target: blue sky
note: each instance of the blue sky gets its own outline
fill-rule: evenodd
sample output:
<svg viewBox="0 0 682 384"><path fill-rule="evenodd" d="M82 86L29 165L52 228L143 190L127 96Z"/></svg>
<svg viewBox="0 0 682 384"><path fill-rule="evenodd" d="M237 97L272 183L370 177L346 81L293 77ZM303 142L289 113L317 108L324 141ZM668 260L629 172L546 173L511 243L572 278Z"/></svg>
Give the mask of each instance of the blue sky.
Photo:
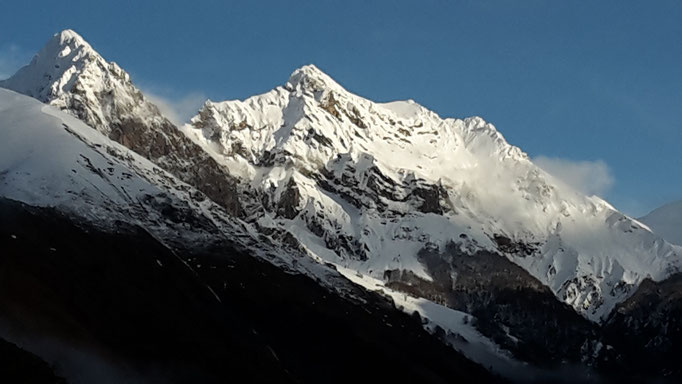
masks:
<svg viewBox="0 0 682 384"><path fill-rule="evenodd" d="M540 163L586 191L598 193L629 214L637 216L668 201L682 198L682 1L399 1L119 1L0 1L0 77L8 76L30 58L54 32L71 27L85 37L104 57L117 62L131 74L138 85L185 116L205 98L216 100L244 98L284 83L293 69L312 62L353 92L377 101L411 98L446 117L481 116L495 125L511 143L519 146Z"/></svg>

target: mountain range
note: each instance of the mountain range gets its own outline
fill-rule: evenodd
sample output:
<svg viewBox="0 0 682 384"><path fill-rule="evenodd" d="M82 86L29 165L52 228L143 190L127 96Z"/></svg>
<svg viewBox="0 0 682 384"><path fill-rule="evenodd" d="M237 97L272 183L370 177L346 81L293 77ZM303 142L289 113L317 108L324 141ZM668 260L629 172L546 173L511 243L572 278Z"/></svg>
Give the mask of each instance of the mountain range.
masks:
<svg viewBox="0 0 682 384"><path fill-rule="evenodd" d="M310 350L302 352L291 346L280 325L259 320L265 310L252 308L245 299L262 297L275 314L288 311L277 300L301 307L295 295L327 295L347 307L351 330L366 327L400 338L391 328L399 322L409 335L398 348L409 350L409 337L423 340L433 360L426 374L421 359L411 356L407 368L418 380L480 377L484 380L540 381L656 378L676 380L682 373L674 358L682 351L678 289L682 253L673 211L669 206L636 221L596 196L586 196L539 168L520 148L510 145L496 127L479 117L444 118L411 100L377 103L349 92L314 65L299 67L283 85L249 99L206 103L186 125L176 127L134 84L125 70L101 57L78 33L68 29L54 36L30 63L0 85L0 131L4 150L0 154L0 194L11 212L29 222L66 219L77 228L67 234L81 240L92 233L109 241L110 234L126 233L124 244L142 244L150 249L152 266L172 270L161 279L172 286L171 277L188 280L186 293L202 298L186 305L217 307L207 312L214 331L221 335L220 319L271 330L264 340L249 339L231 328L232 334L269 369L260 372L275 381L287 377L312 382L322 373L301 364L320 345L302 336ZM231 352L222 345L205 352L209 358L172 377L188 377L201 372L213 381L230 376L209 362ZM237 277L228 270L256 264L263 277L245 271L249 293L228 289ZM95 346L125 360L133 342L116 350L105 337ZM267 274L278 276L280 296L265 294ZM327 320L331 308L318 310L314 299L302 310ZM385 339L372 342L381 351L376 358L392 362ZM377 321L352 314L364 310L394 321ZM224 302L240 301L241 315L226 312ZM120 268L139 268L140 279L149 268L132 261ZM341 350L355 351L359 344L337 342ZM119 279L116 292L130 290L125 279ZM250 364L240 373L258 381ZM420 319L416 327L408 319L401 311ZM361 372L357 357L349 372ZM308 292L291 275L305 279ZM229 320L243 315L253 322ZM454 372L445 356L458 364ZM296 327L298 335L310 328Z"/></svg>

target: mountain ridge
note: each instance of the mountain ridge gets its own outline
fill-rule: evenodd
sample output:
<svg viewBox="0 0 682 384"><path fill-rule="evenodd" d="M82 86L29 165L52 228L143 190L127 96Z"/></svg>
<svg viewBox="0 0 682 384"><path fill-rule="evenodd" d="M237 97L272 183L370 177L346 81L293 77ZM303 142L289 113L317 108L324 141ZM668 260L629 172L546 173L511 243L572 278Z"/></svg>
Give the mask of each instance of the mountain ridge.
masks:
<svg viewBox="0 0 682 384"><path fill-rule="evenodd" d="M653 232L658 234L669 242L678 245L682 245L682 200L665 204L660 207L655 209L646 215L637 220L648 226Z"/></svg>
<svg viewBox="0 0 682 384"><path fill-rule="evenodd" d="M425 246L444 248L450 242L460 243L463 248L494 251L516 263L552 289L557 297L594 322L603 320L616 304L626 299L644 278L661 280L678 270L682 259L680 248L660 241L646 229L599 198L584 196L562 184L533 164L524 151L508 143L493 125L478 117L462 119L444 118L413 102L376 103L349 92L313 64L296 69L284 85L242 101L207 102L191 122L178 129L149 102L117 65L107 62L71 29L53 37L31 63L1 85L21 91L25 79L41 78L49 92L40 94L48 103L70 113L205 193L230 213L255 225L255 229L293 237L310 256L380 278L384 269L407 269L427 280L431 279L417 254ZM48 62L64 59L77 63L67 67L59 80L39 75ZM407 216L406 226L383 223L386 219L398 221ZM383 246L372 239L382 238ZM609 238L607 247L600 243Z"/></svg>
<svg viewBox="0 0 682 384"><path fill-rule="evenodd" d="M81 46L83 65L69 66L57 79L42 75L46 67L34 61L0 86L42 90L47 106L10 91L0 90L0 115L18 118L1 131L13 150L0 153L0 195L40 206L52 206L105 223L123 219L140 225L169 246L181 250L223 241L234 243L288 272L303 273L342 297L359 291L347 279L371 291L385 292L399 308L415 308L408 295L448 308L458 320L440 322L453 328L440 329L427 322L438 310L419 312L428 328L455 346L462 333L475 336L469 346L483 347L504 360L507 352L523 361L544 366L567 363L600 364L605 355L614 361L636 349L614 350L601 332L618 318L621 309L634 306L633 316L640 316L641 294L657 284L667 287L668 278L680 271L682 247L672 245L598 197L582 195L537 167L521 149L508 143L497 128L480 117L444 118L411 100L377 103L352 93L312 64L295 70L283 85L248 99L206 103L188 124L176 128L134 85L127 74L99 56L74 31L65 31L49 41L62 49L46 49L41 59L56 60L70 43ZM49 129L53 144L31 138L42 129ZM22 78L41 78L38 87L22 87ZM466 313L477 324L475 330L461 320ZM205 263L187 260L197 272ZM663 302L660 313L677 301ZM632 345L647 344L646 334ZM43 155L57 153L52 163Z"/></svg>
<svg viewBox="0 0 682 384"><path fill-rule="evenodd" d="M598 197L587 197L569 188L533 164L523 151L509 144L495 127L479 117L463 119L444 119L416 103L396 102L385 105L352 94L312 64L296 70L285 85L241 101L207 102L197 115L182 129L218 161L229 168L249 186L266 192L273 218L284 218L278 225L284 227L303 217L300 226L329 242L339 224L346 233L333 239L331 243L349 243L324 260L348 267L355 258L365 259L362 252L355 254L349 249L366 247L356 230L367 223L352 223L351 218L359 213L350 206L383 214L392 210L408 216L415 211L426 214L450 212L451 237L435 239L441 248L464 232L477 243L476 247L505 253L515 248L497 242L518 243L536 256L510 258L553 289L558 297L592 320L603 318L645 278L663 279L679 267L679 248L661 243L651 248L655 254L638 266L639 259L656 240L654 235ZM598 236L581 230L584 225L592 226L604 238L613 237L609 245L628 257L605 255L603 247L593 240ZM375 192L384 184L383 195L366 196L366 191L356 191L357 196L349 196L349 190L368 181L374 185L369 189ZM418 260L406 260L412 271L429 280ZM361 270L366 274L372 268L376 279L389 264L374 265ZM315 215L327 216L329 227L322 235ZM283 196L287 206L296 208L281 216L277 205ZM326 213L311 207L310 200L330 207ZM553 278L562 267L568 276ZM357 180L346 186L341 178ZM549 255L538 261L537 253ZM641 235L627 236L634 231L640 231ZM470 228L484 225L479 232ZM631 246L617 245L623 240ZM312 237L302 233L300 239ZM405 114L406 104L412 109ZM490 193L502 188L504 192Z"/></svg>

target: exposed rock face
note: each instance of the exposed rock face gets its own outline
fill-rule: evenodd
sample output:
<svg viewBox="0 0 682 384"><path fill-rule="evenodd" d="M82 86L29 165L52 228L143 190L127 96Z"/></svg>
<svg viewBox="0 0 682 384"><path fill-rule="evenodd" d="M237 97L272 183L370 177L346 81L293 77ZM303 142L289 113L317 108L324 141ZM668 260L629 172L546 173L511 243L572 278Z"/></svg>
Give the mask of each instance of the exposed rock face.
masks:
<svg viewBox="0 0 682 384"><path fill-rule="evenodd" d="M136 117L112 124L111 138L147 158L174 175L184 182L196 187L212 200L224 207L227 211L236 216L241 216L241 211L235 179L231 177L228 170L218 164L202 150L183 135L168 120L164 120L159 126L150 126L143 120Z"/></svg>
<svg viewBox="0 0 682 384"><path fill-rule="evenodd" d="M546 365L554 365L566 360L578 363L591 354L591 348L598 340L597 327L574 312L571 307L557 301L550 290L520 267L494 253L479 251L472 254L466 252L464 243L449 243L443 251L428 247L419 252L420 260L426 265L432 280L426 280L409 271L401 270L385 271L385 277L389 287L428 299L471 314L478 319L477 328L501 346L511 351L520 359Z"/></svg>
<svg viewBox="0 0 682 384"><path fill-rule="evenodd" d="M682 275L677 274L661 282L645 280L628 300L619 305L604 324L604 343L614 348L604 351L601 364L623 374L623 376L634 375L642 380L660 376L673 378L682 376L682 368L679 364L679 357L682 353Z"/></svg>
<svg viewBox="0 0 682 384"><path fill-rule="evenodd" d="M296 217L300 211L298 207L300 204L300 194L296 185L293 178L290 178L289 181L281 195L277 203L277 214L287 219L292 219Z"/></svg>

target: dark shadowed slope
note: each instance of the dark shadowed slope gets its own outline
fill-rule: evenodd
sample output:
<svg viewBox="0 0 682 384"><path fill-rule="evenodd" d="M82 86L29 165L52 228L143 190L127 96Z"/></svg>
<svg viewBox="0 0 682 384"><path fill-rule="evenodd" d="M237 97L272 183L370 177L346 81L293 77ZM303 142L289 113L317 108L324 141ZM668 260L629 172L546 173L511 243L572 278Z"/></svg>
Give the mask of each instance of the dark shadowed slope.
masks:
<svg viewBox="0 0 682 384"><path fill-rule="evenodd" d="M31 384L59 384L66 382L61 378L54 374L53 368L43 360L35 355L22 349L16 345L0 338L0 381L5 382Z"/></svg>
<svg viewBox="0 0 682 384"><path fill-rule="evenodd" d="M27 349L57 366L57 372L76 382L107 381L97 375L104 372L132 382L224 382L234 379L249 382L344 382L363 379L440 383L462 381L488 382L496 380L481 367L472 363L424 331L419 320L396 310L388 301L374 294L362 293L363 306L332 294L308 277L288 274L267 263L224 246L191 255L182 255L198 271L198 275L170 251L139 228L122 225L116 234L105 233L75 222L49 208L34 208L3 199L0 208L0 305L5 332ZM220 298L216 298L204 282L209 283ZM85 364L92 364L102 369L91 370Z"/></svg>
<svg viewBox="0 0 682 384"><path fill-rule="evenodd" d="M288 376L269 352L264 342L260 340L232 309L223 307L189 268L169 250L141 229L121 224L115 234L100 232L94 228L80 227L62 215L50 209L33 208L4 200L0 209L0 304L2 319L9 335L27 349L54 363L67 379L77 378L76 382L117 382L109 377L115 373L120 379L159 382L223 382L227 379L246 377L256 381L287 381ZM106 377L97 377L104 370Z"/></svg>

